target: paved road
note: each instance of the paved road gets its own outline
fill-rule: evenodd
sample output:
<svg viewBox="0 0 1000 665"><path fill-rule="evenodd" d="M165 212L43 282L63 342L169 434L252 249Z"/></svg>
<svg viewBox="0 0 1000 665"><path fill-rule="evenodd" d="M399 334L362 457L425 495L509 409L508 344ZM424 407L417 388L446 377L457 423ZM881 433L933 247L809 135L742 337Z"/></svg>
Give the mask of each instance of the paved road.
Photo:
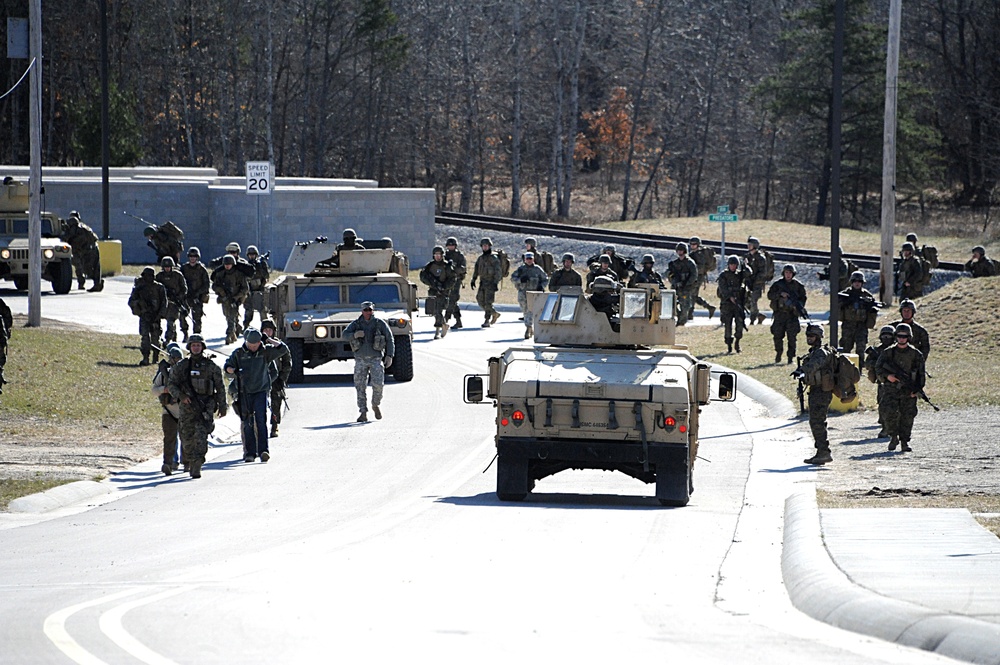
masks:
<svg viewBox="0 0 1000 665"><path fill-rule="evenodd" d="M357 425L349 362L307 371L307 384L291 389L291 409L268 464L242 464L238 446L217 446L201 480L160 476L155 461L114 477L123 492L44 515L0 518L0 663L304 662L338 660L382 662L421 655L443 662L573 661L831 663L952 663L935 655L849 633L808 618L792 607L782 584L780 563L784 497L815 482L815 473L800 465L803 444L788 423L771 419L750 399L706 407L692 503L684 509L660 509L651 487L615 473L567 472L542 480L525 503L501 504L494 495L492 425L492 408L461 404L461 375L485 370L485 358L521 338L522 326L507 315L493 329L468 328L433 342L429 319L418 320L414 382L387 385L383 420ZM132 319L121 301L129 283L116 281L103 293L61 298L59 318L103 321L104 329L131 329Z"/></svg>

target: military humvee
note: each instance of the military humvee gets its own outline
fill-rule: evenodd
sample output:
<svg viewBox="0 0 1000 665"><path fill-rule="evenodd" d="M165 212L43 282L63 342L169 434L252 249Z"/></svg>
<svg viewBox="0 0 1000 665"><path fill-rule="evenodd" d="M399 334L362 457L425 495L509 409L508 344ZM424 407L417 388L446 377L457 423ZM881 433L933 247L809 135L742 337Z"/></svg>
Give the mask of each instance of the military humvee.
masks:
<svg viewBox="0 0 1000 665"><path fill-rule="evenodd" d="M385 320L393 332L395 347L394 361L388 372L398 381L410 381L413 377L411 312L417 311L417 286L408 280L405 257L388 247L340 252L329 261L320 262L310 271L303 274L284 274L266 288L267 307L273 313L279 336L289 345L293 364L290 383L302 382L304 367L314 368L333 360L346 360L354 358L348 341L342 338L343 329L360 315L361 303L371 300L376 306L376 315ZM392 267L401 272L389 272ZM379 242L367 241L368 246Z"/></svg>
<svg viewBox="0 0 1000 665"><path fill-rule="evenodd" d="M478 403L490 397L497 408L497 496L504 501L523 500L538 480L567 469L593 469L618 471L655 486L655 495L662 505L686 506L693 488L693 468L697 452L700 407L709 404L711 369L680 346L674 346L675 324L675 292L646 284L620 290L619 314L612 316L596 310L579 287L563 287L556 293L529 293L529 304L534 314L534 339L541 344L516 346L489 360L489 375L466 375L466 402ZM718 400L735 400L736 378L732 372L718 372Z"/></svg>
<svg viewBox="0 0 1000 665"><path fill-rule="evenodd" d="M28 224L29 188L27 182L6 179L0 187L0 279L11 280L19 291L28 289L29 267L29 229ZM55 294L69 293L73 283L72 264L72 248L59 237L65 233L64 222L53 213L41 212L41 258L42 278L49 281Z"/></svg>

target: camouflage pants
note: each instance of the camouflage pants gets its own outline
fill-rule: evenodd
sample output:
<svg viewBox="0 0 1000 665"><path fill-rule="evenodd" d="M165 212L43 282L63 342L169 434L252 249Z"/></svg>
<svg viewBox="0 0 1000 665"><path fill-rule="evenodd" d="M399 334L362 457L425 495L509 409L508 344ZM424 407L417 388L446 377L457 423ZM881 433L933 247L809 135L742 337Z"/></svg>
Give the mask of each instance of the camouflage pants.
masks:
<svg viewBox="0 0 1000 665"><path fill-rule="evenodd" d="M460 321L461 317L459 306L460 295L462 283L456 280L455 285L449 294L449 304L447 309L444 314L445 321L453 317L456 321Z"/></svg>
<svg viewBox="0 0 1000 665"><path fill-rule="evenodd" d="M188 299L188 305L194 333L202 333L202 321L204 313L204 306L200 298ZM182 325L182 330L187 330L185 321Z"/></svg>
<svg viewBox="0 0 1000 665"><path fill-rule="evenodd" d="M267 315L263 290L252 290L244 304L243 328L248 328L253 319L255 312L259 312L261 322L265 319Z"/></svg>
<svg viewBox="0 0 1000 665"><path fill-rule="evenodd" d="M154 342L159 346L162 333L161 322L160 318L140 317L139 322L139 334L141 339L140 348L143 358L148 359ZM156 356L159 356L157 351Z"/></svg>
<svg viewBox="0 0 1000 665"><path fill-rule="evenodd" d="M226 322L226 335L235 334L239 327L239 310L241 302L222 299L220 302Z"/></svg>
<svg viewBox="0 0 1000 665"><path fill-rule="evenodd" d="M796 339L798 334L801 330L801 326L797 315L783 311L779 311L774 314L770 328L774 341L774 347L777 354L782 353L784 339L787 338L788 344L787 356L789 360L793 359L796 355Z"/></svg>
<svg viewBox="0 0 1000 665"><path fill-rule="evenodd" d="M528 308L527 299L527 291L522 289L518 290L517 300L524 317L524 324L529 327L533 325L533 312Z"/></svg>
<svg viewBox="0 0 1000 665"><path fill-rule="evenodd" d="M362 414L368 411L366 390L369 380L372 386L372 405L377 407L381 403L383 391L385 372L382 362L377 358L355 358L354 383L357 393L357 407Z"/></svg>
<svg viewBox="0 0 1000 665"><path fill-rule="evenodd" d="M497 283L481 281L476 295L477 303L484 311L487 316L491 315L495 312L494 305L495 294L497 290Z"/></svg>
<svg viewBox="0 0 1000 665"><path fill-rule="evenodd" d="M270 407L271 411L270 422L273 424L280 424L282 412L281 412L285 396L284 389L276 388L273 382L270 394Z"/></svg>
<svg viewBox="0 0 1000 665"><path fill-rule="evenodd" d="M208 436L214 428L210 429L207 420L202 414L197 404L193 402L190 404L181 404L181 412L178 429L181 441L182 451L182 459L191 464L196 462L204 463L208 448Z"/></svg>
<svg viewBox="0 0 1000 665"><path fill-rule="evenodd" d="M2 387L5 383L4 374L4 369L7 359L7 349L6 340L4 340L3 343L0 343L0 393L2 393ZM4 333L0 332L0 336Z"/></svg>
<svg viewBox="0 0 1000 665"><path fill-rule="evenodd" d="M177 337L176 324L179 318L181 330L186 332L187 328L186 320L182 317L180 308L175 302L168 302L164 331L164 339L167 341L175 341Z"/></svg>
<svg viewBox="0 0 1000 665"><path fill-rule="evenodd" d="M72 264L75 269L76 277L79 286L82 287L86 279L92 279L96 286L101 280L100 256L98 246L94 246L79 253L74 252L72 259Z"/></svg>
<svg viewBox="0 0 1000 665"><path fill-rule="evenodd" d="M740 307L726 300L720 304L720 316L724 329L725 342L729 345L734 339L741 339L744 331L745 322L741 322L742 313Z"/></svg>
<svg viewBox="0 0 1000 665"><path fill-rule="evenodd" d="M684 325L693 315L693 309L697 292L691 288L677 290L677 325Z"/></svg>
<svg viewBox="0 0 1000 665"><path fill-rule="evenodd" d="M857 353L860 357L864 358L864 351L868 343L868 329L866 321L843 321L841 325L841 333L839 343L844 353Z"/></svg>
<svg viewBox="0 0 1000 665"><path fill-rule="evenodd" d="M755 283L747 295L746 308L752 322L755 321L759 314L758 302L763 295L765 283Z"/></svg>
<svg viewBox="0 0 1000 665"><path fill-rule="evenodd" d="M824 391L817 387L810 387L808 394L808 408L810 428L817 450L822 451L830 448L827 432L827 416L833 393L829 391Z"/></svg>
<svg viewBox="0 0 1000 665"><path fill-rule="evenodd" d="M428 294L434 298L434 307L435 327L439 328L446 324L446 320L445 313L449 310L450 304L449 294L444 292L435 290Z"/></svg>
<svg viewBox="0 0 1000 665"><path fill-rule="evenodd" d="M713 305L700 296L703 287L707 281L707 275L700 275L695 290L695 301L697 305L701 305L707 309L714 307Z"/></svg>
<svg viewBox="0 0 1000 665"><path fill-rule="evenodd" d="M879 409L884 405L883 415L885 428L890 436L898 436L900 442L906 443L910 441L914 421L918 411L916 397L912 397L892 384L887 384L882 394L882 402Z"/></svg>

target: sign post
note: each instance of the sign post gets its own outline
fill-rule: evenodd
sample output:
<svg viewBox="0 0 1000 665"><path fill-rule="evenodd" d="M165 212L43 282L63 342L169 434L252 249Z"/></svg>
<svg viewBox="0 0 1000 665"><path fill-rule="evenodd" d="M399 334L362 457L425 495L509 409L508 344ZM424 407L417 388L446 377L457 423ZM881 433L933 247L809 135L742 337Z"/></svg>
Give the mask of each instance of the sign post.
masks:
<svg viewBox="0 0 1000 665"><path fill-rule="evenodd" d="M721 222L721 259L723 263L726 261L725 246L725 226L727 222L733 223L738 222L738 215L729 213L729 205L717 206L717 214L709 214L709 222Z"/></svg>
<svg viewBox="0 0 1000 665"><path fill-rule="evenodd" d="M247 161L246 166L246 193L253 196L270 195L273 188L273 165L267 161ZM256 242L259 248L262 243L261 236L260 198L257 198L257 224Z"/></svg>

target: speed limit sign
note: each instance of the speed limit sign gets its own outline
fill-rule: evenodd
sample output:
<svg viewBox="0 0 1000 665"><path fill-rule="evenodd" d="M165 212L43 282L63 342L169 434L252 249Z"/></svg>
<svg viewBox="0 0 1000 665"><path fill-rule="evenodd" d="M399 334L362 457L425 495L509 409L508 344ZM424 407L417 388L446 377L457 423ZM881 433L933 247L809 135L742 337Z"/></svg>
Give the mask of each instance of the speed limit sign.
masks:
<svg viewBox="0 0 1000 665"><path fill-rule="evenodd" d="M272 178L272 163L265 161L248 161L246 164L246 193L249 195L270 195L273 183Z"/></svg>

